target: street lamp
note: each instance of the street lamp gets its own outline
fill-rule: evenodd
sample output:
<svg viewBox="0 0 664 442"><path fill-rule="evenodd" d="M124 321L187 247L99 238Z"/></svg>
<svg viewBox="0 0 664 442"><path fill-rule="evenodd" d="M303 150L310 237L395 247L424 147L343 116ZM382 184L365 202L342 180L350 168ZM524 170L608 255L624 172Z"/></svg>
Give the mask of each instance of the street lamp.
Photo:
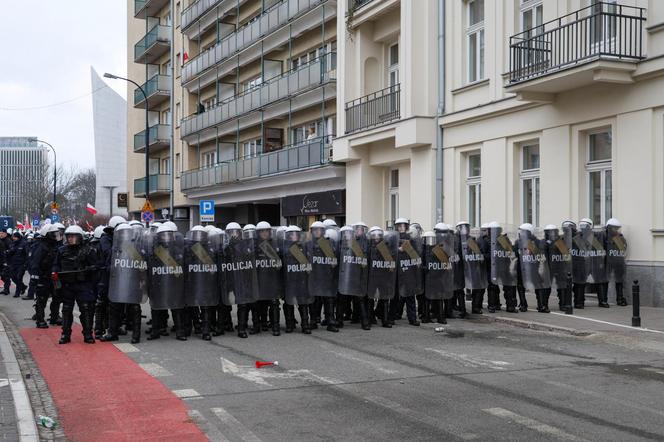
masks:
<svg viewBox="0 0 664 442"><path fill-rule="evenodd" d="M145 173L145 196L146 202L149 202L149 115L148 102L147 95L144 89L137 83L131 79L125 78L108 73L104 73L104 78L124 80L133 84L140 90L143 95L145 102Z"/></svg>
<svg viewBox="0 0 664 442"><path fill-rule="evenodd" d="M109 218L113 216L113 190L119 186L112 186L108 185L110 186L103 186L104 188L109 190Z"/></svg>
<svg viewBox="0 0 664 442"><path fill-rule="evenodd" d="M56 194L57 186L57 157L56 152L53 146L49 143L36 138L32 138L28 140L34 143L38 142L44 144L49 147L52 151L54 156L54 161L53 184L53 203L57 203L56 198L57 192Z"/></svg>

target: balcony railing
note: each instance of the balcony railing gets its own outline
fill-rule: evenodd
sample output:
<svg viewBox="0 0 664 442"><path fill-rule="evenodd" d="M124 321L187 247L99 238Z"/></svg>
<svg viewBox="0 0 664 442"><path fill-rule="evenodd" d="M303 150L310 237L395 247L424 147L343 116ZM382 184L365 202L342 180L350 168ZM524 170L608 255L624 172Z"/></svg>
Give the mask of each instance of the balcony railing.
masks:
<svg viewBox="0 0 664 442"><path fill-rule="evenodd" d="M149 127L149 142L150 148L157 145L164 146L168 146L170 143L170 124L157 124ZM145 146L145 130L144 130L134 135L134 151L137 152L144 150Z"/></svg>
<svg viewBox="0 0 664 442"><path fill-rule="evenodd" d="M159 10L163 8L170 0L134 0L134 18L145 18L146 16L150 16L154 14Z"/></svg>
<svg viewBox="0 0 664 442"><path fill-rule="evenodd" d="M158 94L165 98L170 97L171 87L171 77L157 74L151 78L141 86L144 90L150 104L154 103L153 97ZM143 108L145 99L139 88L134 89L134 106L142 105Z"/></svg>
<svg viewBox="0 0 664 442"><path fill-rule="evenodd" d="M299 67L295 70L289 71L272 78L255 87L223 101L201 113L188 116L182 122L182 138L210 127L218 125L226 121L292 96L320 86L334 79L333 72L336 68L336 53L332 52L319 57L308 63Z"/></svg>
<svg viewBox="0 0 664 442"><path fill-rule="evenodd" d="M151 29L147 33L134 47L134 61L137 63L148 63L167 51L170 43L171 26L156 25Z"/></svg>
<svg viewBox="0 0 664 442"><path fill-rule="evenodd" d="M346 103L345 108L346 133L356 132L389 123L400 118L400 83L387 88Z"/></svg>
<svg viewBox="0 0 664 442"><path fill-rule="evenodd" d="M374 0L348 0L349 2L349 10L353 11L358 9L367 4L373 1Z"/></svg>
<svg viewBox="0 0 664 442"><path fill-rule="evenodd" d="M171 187L170 184L170 174L154 174L149 176L149 189L151 194L157 194L170 192ZM134 180L134 197L141 197L145 196L145 177Z"/></svg>
<svg viewBox="0 0 664 442"><path fill-rule="evenodd" d="M181 186L183 191L217 185L226 184L248 179L268 176L291 171L300 170L327 164L330 160L332 136L325 136L291 145L272 152L260 154L258 156L219 163L210 167L186 171L181 176Z"/></svg>
<svg viewBox="0 0 664 442"><path fill-rule="evenodd" d="M228 0L196 0L183 10L181 16L181 24L182 30L186 30L189 26L210 10ZM239 5L235 0L233 0L231 5L234 9ZM217 17L218 20L223 17Z"/></svg>
<svg viewBox="0 0 664 442"><path fill-rule="evenodd" d="M223 38L215 45L193 58L182 67L182 82L186 83L202 72L242 50L266 35L312 9L325 2L325 0L283 0L266 10L256 18Z"/></svg>
<svg viewBox="0 0 664 442"><path fill-rule="evenodd" d="M510 83L522 82L599 58L614 60L639 60L644 58L643 47L643 25L646 19L644 8L600 2L510 37Z"/></svg>

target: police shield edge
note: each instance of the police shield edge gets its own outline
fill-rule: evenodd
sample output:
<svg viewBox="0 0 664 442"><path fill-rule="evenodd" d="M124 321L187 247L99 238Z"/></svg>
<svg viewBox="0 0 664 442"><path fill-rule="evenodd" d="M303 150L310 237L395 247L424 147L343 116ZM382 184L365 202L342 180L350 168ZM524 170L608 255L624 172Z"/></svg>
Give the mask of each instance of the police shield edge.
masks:
<svg viewBox="0 0 664 442"><path fill-rule="evenodd" d="M321 231L312 231L312 235L307 247L312 267L309 279L309 288L311 296L330 297L336 297L338 289L338 271L339 267L338 258L338 243L336 234L330 236L331 230L325 229L321 236Z"/></svg>
<svg viewBox="0 0 664 442"><path fill-rule="evenodd" d="M184 284L185 278L183 266L184 262L184 238L177 232L161 232L154 235L151 252L148 260L150 273L149 278L150 283L149 290L150 306L154 310L179 309L185 307L185 301Z"/></svg>
<svg viewBox="0 0 664 442"><path fill-rule="evenodd" d="M204 307L211 306L215 306L219 303L217 291L218 279L218 268L215 260L216 256L215 250L206 231L197 230L188 232L185 241L184 265L186 278L186 289L187 287L186 301L187 305Z"/></svg>
<svg viewBox="0 0 664 442"><path fill-rule="evenodd" d="M460 265L459 257L455 250L455 239L453 233L441 233L437 232L433 235L425 238L424 247L425 283L424 290L426 298L431 300L444 299L452 299L455 287L454 283L455 271L456 266Z"/></svg>
<svg viewBox="0 0 664 442"><path fill-rule="evenodd" d="M393 231L381 233L370 233L369 244L369 259L368 296L377 300L389 300L393 298L396 290L397 265L398 255L398 234Z"/></svg>
<svg viewBox="0 0 664 442"><path fill-rule="evenodd" d="M109 286L108 297L111 302L120 303L138 304L146 302L147 296L147 275L148 265L143 252L143 232L132 228L119 229L114 233L109 272Z"/></svg>

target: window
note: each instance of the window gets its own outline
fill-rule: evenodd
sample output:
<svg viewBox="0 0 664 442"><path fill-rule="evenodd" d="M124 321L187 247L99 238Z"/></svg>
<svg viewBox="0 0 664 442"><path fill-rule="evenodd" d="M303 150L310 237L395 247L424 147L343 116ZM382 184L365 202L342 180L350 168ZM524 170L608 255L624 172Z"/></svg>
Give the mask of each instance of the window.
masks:
<svg viewBox="0 0 664 442"><path fill-rule="evenodd" d="M320 61L322 65L322 70L327 71L328 69L327 64L330 63L329 69L336 69L336 39L316 49L310 50L303 54L291 58L290 62L291 70L296 70L309 63ZM332 57L325 57L326 54L332 54Z"/></svg>
<svg viewBox="0 0 664 442"><path fill-rule="evenodd" d="M467 78L469 83L478 81L484 78L484 48L485 44L484 37L484 0L471 0L467 2L467 22L468 24L466 32L467 40L467 55L468 59L467 68Z"/></svg>
<svg viewBox="0 0 664 442"><path fill-rule="evenodd" d="M248 91L255 88L259 87L262 83L263 79L261 75L260 75L242 83L242 91Z"/></svg>
<svg viewBox="0 0 664 442"><path fill-rule="evenodd" d="M238 159L242 159L255 157L262 152L262 138L256 138L258 139L251 140L240 144L238 155Z"/></svg>
<svg viewBox="0 0 664 442"><path fill-rule="evenodd" d="M206 152L202 152L201 155L200 163L202 168L206 168L211 167L215 165L217 161L216 151L210 151Z"/></svg>
<svg viewBox="0 0 664 442"><path fill-rule="evenodd" d="M588 179L589 201L589 216L595 224L602 225L612 217L612 171L611 167L612 151L612 135L611 131L607 129L590 133L587 135L587 160L586 167Z"/></svg>
<svg viewBox="0 0 664 442"><path fill-rule="evenodd" d="M170 26L172 22L171 18L171 14L169 10L168 14L163 17L163 25L168 26Z"/></svg>
<svg viewBox="0 0 664 442"><path fill-rule="evenodd" d="M531 143L521 145L521 172L520 177L521 181L522 223L529 223L538 226L540 221L540 153L540 149L539 144Z"/></svg>
<svg viewBox="0 0 664 442"><path fill-rule="evenodd" d="M171 60L169 60L161 65L161 74L164 75L170 75L171 67Z"/></svg>
<svg viewBox="0 0 664 442"><path fill-rule="evenodd" d="M388 80L389 86L396 86L399 82L399 48L398 44L394 44L389 47L388 68Z"/></svg>
<svg viewBox="0 0 664 442"><path fill-rule="evenodd" d="M216 96L213 96L205 100L203 100L203 103L202 103L206 111L210 109L216 105L217 104L217 100Z"/></svg>
<svg viewBox="0 0 664 442"><path fill-rule="evenodd" d="M477 227L481 226L481 155L478 153L468 154L467 161L468 165L466 182L467 190L467 216L470 226Z"/></svg>
<svg viewBox="0 0 664 442"><path fill-rule="evenodd" d="M167 109L162 112L161 124L170 124L171 122L171 114L170 109Z"/></svg>
<svg viewBox="0 0 664 442"><path fill-rule="evenodd" d="M325 128L323 128L323 122L319 119L296 126L291 129L291 143L296 144L302 142L307 139L322 137L328 135L333 135L335 130L335 117L329 117L325 119ZM310 129L313 129L313 134L310 133Z"/></svg>
<svg viewBox="0 0 664 442"><path fill-rule="evenodd" d="M598 46L597 50L608 51L612 49L615 44L617 21L617 12L616 0L592 0L592 15L590 21L590 41L593 46Z"/></svg>
<svg viewBox="0 0 664 442"><path fill-rule="evenodd" d="M541 27L543 23L543 7L542 0L521 0L521 29L523 32L531 30L527 35L526 38L530 38L531 36L540 34L543 30Z"/></svg>
<svg viewBox="0 0 664 442"><path fill-rule="evenodd" d="M169 174L170 172L170 157L166 157L168 158L164 158L161 160L160 173L163 174Z"/></svg>
<svg viewBox="0 0 664 442"><path fill-rule="evenodd" d="M399 169L393 169L389 171L389 218L392 223L399 217Z"/></svg>

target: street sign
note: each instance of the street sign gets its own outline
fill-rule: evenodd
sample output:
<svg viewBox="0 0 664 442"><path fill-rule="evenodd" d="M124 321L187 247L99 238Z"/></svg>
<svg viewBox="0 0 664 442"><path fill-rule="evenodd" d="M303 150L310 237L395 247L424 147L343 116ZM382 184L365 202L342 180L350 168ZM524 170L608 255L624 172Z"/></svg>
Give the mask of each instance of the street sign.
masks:
<svg viewBox="0 0 664 442"><path fill-rule="evenodd" d="M141 213L141 218L143 222L147 223L151 223L154 219L154 212L150 211L145 211Z"/></svg>
<svg viewBox="0 0 664 442"><path fill-rule="evenodd" d="M200 209L199 213L201 222L214 222L215 218L215 208L214 201L210 200L200 200Z"/></svg>
<svg viewBox="0 0 664 442"><path fill-rule="evenodd" d="M13 228L15 223L13 217L9 216L0 216L0 229L4 229Z"/></svg>
<svg viewBox="0 0 664 442"><path fill-rule="evenodd" d="M126 193L118 193L117 196L117 206L125 208L128 207L128 194Z"/></svg>
<svg viewBox="0 0 664 442"><path fill-rule="evenodd" d="M54 214L52 214L50 218L52 222L52 223L56 223L60 222L60 217L57 213L57 209Z"/></svg>
<svg viewBox="0 0 664 442"><path fill-rule="evenodd" d="M154 212L154 208L150 201L148 200L146 200L142 208L141 212Z"/></svg>
<svg viewBox="0 0 664 442"><path fill-rule="evenodd" d="M32 224L33 228L36 228L40 226L40 219L38 218L36 218L32 220Z"/></svg>

